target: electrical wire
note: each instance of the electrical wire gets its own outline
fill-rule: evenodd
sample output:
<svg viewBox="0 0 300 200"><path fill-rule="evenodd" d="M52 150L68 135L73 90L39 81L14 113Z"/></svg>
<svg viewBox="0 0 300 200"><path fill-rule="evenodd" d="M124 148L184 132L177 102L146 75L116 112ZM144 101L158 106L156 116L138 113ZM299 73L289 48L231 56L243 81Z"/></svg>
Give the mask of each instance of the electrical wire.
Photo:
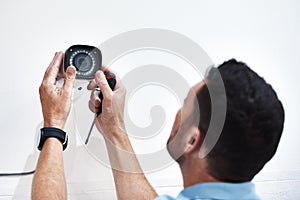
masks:
<svg viewBox="0 0 300 200"><path fill-rule="evenodd" d="M12 173L0 173L0 177L4 177L19 176L24 176L31 175L35 173L35 170L31 170L33 171L24 172Z"/></svg>

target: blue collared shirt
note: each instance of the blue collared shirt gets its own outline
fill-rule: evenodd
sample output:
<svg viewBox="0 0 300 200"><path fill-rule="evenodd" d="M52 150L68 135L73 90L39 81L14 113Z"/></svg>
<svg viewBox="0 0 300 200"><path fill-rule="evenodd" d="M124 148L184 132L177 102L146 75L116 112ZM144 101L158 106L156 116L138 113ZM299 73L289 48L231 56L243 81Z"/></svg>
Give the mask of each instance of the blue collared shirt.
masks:
<svg viewBox="0 0 300 200"><path fill-rule="evenodd" d="M256 193L254 184L250 182L236 183L230 183L212 182L210 183L203 183L194 185L186 188L180 192L176 199L172 197L167 195L162 195L154 199L156 200L222 200L260 200Z"/></svg>

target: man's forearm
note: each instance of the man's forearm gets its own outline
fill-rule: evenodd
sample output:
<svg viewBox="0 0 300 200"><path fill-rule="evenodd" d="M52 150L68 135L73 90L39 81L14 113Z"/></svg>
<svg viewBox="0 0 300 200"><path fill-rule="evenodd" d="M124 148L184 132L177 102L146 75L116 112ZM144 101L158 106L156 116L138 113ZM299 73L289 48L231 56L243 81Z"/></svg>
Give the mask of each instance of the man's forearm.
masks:
<svg viewBox="0 0 300 200"><path fill-rule="evenodd" d="M48 138L44 144L43 148L40 154L39 159L33 181L32 188L32 199L35 200L42 200L40 199L47 200L63 200L67 199L66 184L64 173L63 157L63 153L62 146L61 142L55 138Z"/></svg>
<svg viewBox="0 0 300 200"><path fill-rule="evenodd" d="M112 137L105 139L108 152L115 182L118 199L154 199L157 195L157 194L146 178L142 170L126 133L117 132L118 137Z"/></svg>

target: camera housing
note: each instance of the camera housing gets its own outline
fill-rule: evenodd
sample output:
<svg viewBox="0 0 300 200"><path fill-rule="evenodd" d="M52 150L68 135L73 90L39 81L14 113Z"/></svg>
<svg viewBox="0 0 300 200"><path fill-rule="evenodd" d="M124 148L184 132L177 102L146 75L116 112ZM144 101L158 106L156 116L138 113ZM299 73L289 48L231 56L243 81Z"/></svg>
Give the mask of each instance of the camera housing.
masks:
<svg viewBox="0 0 300 200"><path fill-rule="evenodd" d="M96 72L101 69L102 61L102 56L101 52L97 47L85 45L74 45L70 47L65 51L64 64L64 71L66 71L67 67L73 65L76 69L76 79L84 79L86 80L93 79Z"/></svg>

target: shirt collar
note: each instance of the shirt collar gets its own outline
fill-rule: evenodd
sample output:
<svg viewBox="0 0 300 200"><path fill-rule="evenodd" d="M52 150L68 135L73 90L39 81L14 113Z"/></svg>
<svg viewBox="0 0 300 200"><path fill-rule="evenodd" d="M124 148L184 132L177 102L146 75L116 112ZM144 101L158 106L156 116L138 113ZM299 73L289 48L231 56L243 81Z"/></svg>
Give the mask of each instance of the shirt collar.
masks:
<svg viewBox="0 0 300 200"><path fill-rule="evenodd" d="M255 188L254 184L250 182L236 183L227 183L215 182L212 182L208 183L203 183L194 185L186 188L178 194L178 199L213 199L222 199L226 200L229 199L250 200L248 199L255 200L260 198L256 195Z"/></svg>

